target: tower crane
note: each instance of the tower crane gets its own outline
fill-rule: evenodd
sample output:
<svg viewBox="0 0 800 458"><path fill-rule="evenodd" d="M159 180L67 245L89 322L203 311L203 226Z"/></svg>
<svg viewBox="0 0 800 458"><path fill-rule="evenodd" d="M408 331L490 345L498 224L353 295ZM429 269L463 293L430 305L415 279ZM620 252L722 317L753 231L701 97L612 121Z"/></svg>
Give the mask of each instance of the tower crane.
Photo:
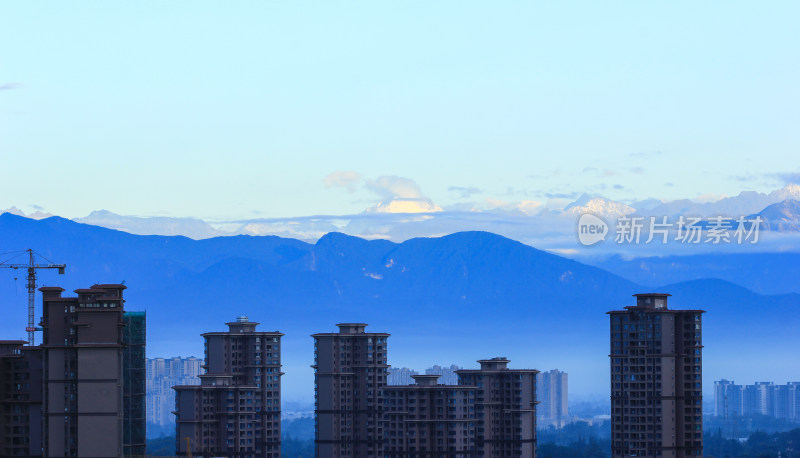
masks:
<svg viewBox="0 0 800 458"><path fill-rule="evenodd" d="M25 328L28 333L28 344L34 346L34 332L37 330L34 322L34 313L36 282L36 269L58 269L58 274L65 274L65 264L55 264L40 254L31 249L18 252L14 257L0 263L0 268L19 269L27 269L28 310L28 326ZM24 253L27 253L29 260L27 264L21 263L17 264L8 262ZM51 264L37 264L36 259L37 255Z"/></svg>

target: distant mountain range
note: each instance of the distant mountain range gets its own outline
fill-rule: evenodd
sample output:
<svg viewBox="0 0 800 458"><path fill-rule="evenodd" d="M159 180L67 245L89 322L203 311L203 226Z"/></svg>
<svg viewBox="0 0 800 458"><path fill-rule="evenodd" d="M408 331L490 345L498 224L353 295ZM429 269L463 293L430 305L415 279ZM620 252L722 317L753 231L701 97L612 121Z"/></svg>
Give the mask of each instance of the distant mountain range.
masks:
<svg viewBox="0 0 800 458"><path fill-rule="evenodd" d="M735 218L763 213L771 222L761 228L775 233L800 232L800 212L793 202L800 201L800 185L791 184L768 193L748 191L712 202L699 203L686 199L667 202L651 199L626 204L597 195L584 194L563 208L549 209L536 201L526 201L513 205L501 205L488 209L473 205L442 209L426 199L397 199L381 203L367 209L362 214L346 215L320 215L301 217L208 222L197 218L149 217L117 215L107 210L95 211L74 221L144 235L181 235L196 239L236 235L275 235L313 242L329 232L337 231L370 239L385 239L398 242L421 236L439 236L455 232L475 230L492 232L544 248L566 248L575 242L575 222L582 213L591 213L603 218L612 226L615 219L621 216L667 217L674 221L680 216L711 217L721 215ZM8 212L37 219L53 215L39 211L27 215L13 207Z"/></svg>
<svg viewBox="0 0 800 458"><path fill-rule="evenodd" d="M73 219L77 222L113 229L141 235L180 235L196 239L204 239L226 234L224 232L216 229L200 219L192 218L157 217L139 217L118 215L106 210L94 211L85 217Z"/></svg>
<svg viewBox="0 0 800 458"><path fill-rule="evenodd" d="M745 270L730 269L725 280L708 278L716 262L710 259L704 264L683 260L694 271L680 275L647 275L625 263L590 266L487 232L464 232L436 238L415 238L399 244L382 240L372 241L332 232L312 244L289 238L244 235L195 240L179 236L141 236L53 217L35 220L6 213L0 216L0 253L32 247L54 262L67 264L67 275L41 274L40 285L63 285L68 291L95 283L126 281L127 308L148 311L148 355L202 354L200 333L224 328L223 323L243 314L262 323L262 329L285 331L284 357L287 399L311 398L311 332L332 331L338 321L370 322L370 329L390 332L390 364L425 368L444 359L470 368L478 358L500 355L511 357L513 367L559 368L570 372L571 389L578 393L605 393L607 388L607 311L632 304L631 294L656 290L674 294L670 304L677 308L699 307L707 310L705 338L707 362L706 385L718 378L783 380L800 376L795 350L800 346L800 294L761 295L729 281L737 278L772 277L779 268L764 264ZM17 271L0 272L0 300L5 318L0 322L0 338L23 337L25 320L24 277ZM653 263L653 270L671 272L667 266ZM773 263L767 258L753 262Z"/></svg>
<svg viewBox="0 0 800 458"><path fill-rule="evenodd" d="M632 258L616 256L582 259L587 263L604 269L638 284L653 287L661 285L707 278L719 279L740 285L760 294L777 294L800 293L800 253L709 253L679 256L651 256Z"/></svg>
<svg viewBox="0 0 800 458"><path fill-rule="evenodd" d="M793 199L788 199L783 201L769 206L757 214L763 221L762 228L773 231L782 232L800 232L800 201Z"/></svg>

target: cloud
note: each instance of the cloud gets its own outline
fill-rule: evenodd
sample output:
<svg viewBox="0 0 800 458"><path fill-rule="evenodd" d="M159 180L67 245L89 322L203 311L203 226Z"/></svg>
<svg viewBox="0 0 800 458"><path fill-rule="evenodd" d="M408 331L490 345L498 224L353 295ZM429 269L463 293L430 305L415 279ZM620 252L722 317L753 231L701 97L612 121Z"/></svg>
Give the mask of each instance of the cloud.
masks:
<svg viewBox="0 0 800 458"><path fill-rule="evenodd" d="M627 156L634 158L648 158L663 155L663 151L658 150L657 151L645 152L641 152L631 153Z"/></svg>
<svg viewBox="0 0 800 458"><path fill-rule="evenodd" d="M406 199L423 199L425 198L416 182L408 178L391 175L392 176L381 176L374 180L368 180L365 185L365 188L376 194L385 200L389 200L397 198Z"/></svg>
<svg viewBox="0 0 800 458"><path fill-rule="evenodd" d="M786 173L781 173L773 174L774 177L782 181L784 185L793 184L800 184L800 172L788 172Z"/></svg>
<svg viewBox="0 0 800 458"><path fill-rule="evenodd" d="M629 169L630 172L636 174L644 174L645 170L643 167L636 166L638 167L633 167Z"/></svg>
<svg viewBox="0 0 800 458"><path fill-rule="evenodd" d="M476 187L466 187L452 186L448 188L448 191L457 193L459 197L463 199L470 198L472 195L482 193L482 190Z"/></svg>
<svg viewBox="0 0 800 458"><path fill-rule="evenodd" d="M331 173L324 178L324 183L326 188L337 187L344 187L351 193L355 191L362 178L360 174L354 171L337 171Z"/></svg>
<svg viewBox="0 0 800 458"><path fill-rule="evenodd" d="M366 201L373 204L364 211L370 213L418 213L439 212L443 210L425 196L414 180L407 178L393 175L381 176L375 179L367 179L357 172L353 171L337 171L329 174L323 180L326 188L342 187L353 193L362 188L375 195L378 199ZM456 187L450 189L462 192L472 192L478 188L460 188Z"/></svg>
<svg viewBox="0 0 800 458"><path fill-rule="evenodd" d="M529 200L523 200L516 205L517 209L528 215L533 215L538 213L544 208L542 203L537 201Z"/></svg>
<svg viewBox="0 0 800 458"><path fill-rule="evenodd" d="M29 206L35 210L38 211L40 211L44 210L44 207L41 206L36 204L30 204Z"/></svg>
<svg viewBox="0 0 800 458"><path fill-rule="evenodd" d="M512 205L510 202L498 199L490 198L485 198L486 208L490 210L498 208L507 208Z"/></svg>
<svg viewBox="0 0 800 458"><path fill-rule="evenodd" d="M742 182L747 182L754 181L757 177L754 176L750 174L746 175L733 175L729 176L730 179L735 181Z"/></svg>
<svg viewBox="0 0 800 458"><path fill-rule="evenodd" d="M550 178L554 177L559 176L562 174L562 170L559 168L555 168L557 169L554 169L548 173L544 174L533 174L527 175L528 178L535 179L541 179Z"/></svg>
<svg viewBox="0 0 800 458"><path fill-rule="evenodd" d="M620 184L616 184L612 187L616 190L620 190L624 189L624 186Z"/></svg>
<svg viewBox="0 0 800 458"><path fill-rule="evenodd" d="M544 194L544 196L550 199L573 199L581 195L581 193L576 191L568 192L560 192L552 191Z"/></svg>
<svg viewBox="0 0 800 458"><path fill-rule="evenodd" d="M18 83L10 82L12 83L8 83L0 84L0 91L17 89L22 87L22 84Z"/></svg>
<svg viewBox="0 0 800 458"><path fill-rule="evenodd" d="M603 169L602 172L599 168L589 166L582 169L580 173L583 174L590 174L594 175L598 177L607 177L619 175L619 172L613 170L607 169Z"/></svg>
<svg viewBox="0 0 800 458"><path fill-rule="evenodd" d="M380 202L364 211L367 213L399 213L406 214L443 212L442 208L436 205L428 199L420 198L395 198L390 200Z"/></svg>
<svg viewBox="0 0 800 458"><path fill-rule="evenodd" d="M674 184L670 182L668 182L663 185L666 187L674 187Z"/></svg>

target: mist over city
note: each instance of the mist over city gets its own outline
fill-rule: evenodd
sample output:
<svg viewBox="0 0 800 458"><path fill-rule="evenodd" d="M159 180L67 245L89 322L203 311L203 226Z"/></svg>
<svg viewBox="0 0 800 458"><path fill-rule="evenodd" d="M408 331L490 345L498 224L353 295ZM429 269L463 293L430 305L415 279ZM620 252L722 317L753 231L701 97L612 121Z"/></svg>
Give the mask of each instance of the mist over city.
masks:
<svg viewBox="0 0 800 458"><path fill-rule="evenodd" d="M4 5L0 35L0 431L0 456L378 458L423 457L800 457L800 135L800 65L796 2L476 2L145 2L20 3Z"/></svg>

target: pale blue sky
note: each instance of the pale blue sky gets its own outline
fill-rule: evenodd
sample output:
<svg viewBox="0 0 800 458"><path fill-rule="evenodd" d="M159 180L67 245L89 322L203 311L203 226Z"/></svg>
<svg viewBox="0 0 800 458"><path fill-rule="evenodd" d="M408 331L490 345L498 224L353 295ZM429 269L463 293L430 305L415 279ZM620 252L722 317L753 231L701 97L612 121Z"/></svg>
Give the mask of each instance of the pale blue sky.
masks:
<svg viewBox="0 0 800 458"><path fill-rule="evenodd" d="M744 189L768 191L784 184L775 174L800 172L800 38L798 2L740 1L518 2L512 1L210 2L190 1L6 2L0 22L0 208L36 206L72 218L102 207L121 214L191 216L222 219L358 213L379 198L365 189L325 188L324 178L334 171L356 171L367 180L390 174L415 180L425 195L444 208L462 200L450 187L478 188L467 200L546 201L549 195L589 191L617 199L694 197L708 193L733 195Z"/></svg>

